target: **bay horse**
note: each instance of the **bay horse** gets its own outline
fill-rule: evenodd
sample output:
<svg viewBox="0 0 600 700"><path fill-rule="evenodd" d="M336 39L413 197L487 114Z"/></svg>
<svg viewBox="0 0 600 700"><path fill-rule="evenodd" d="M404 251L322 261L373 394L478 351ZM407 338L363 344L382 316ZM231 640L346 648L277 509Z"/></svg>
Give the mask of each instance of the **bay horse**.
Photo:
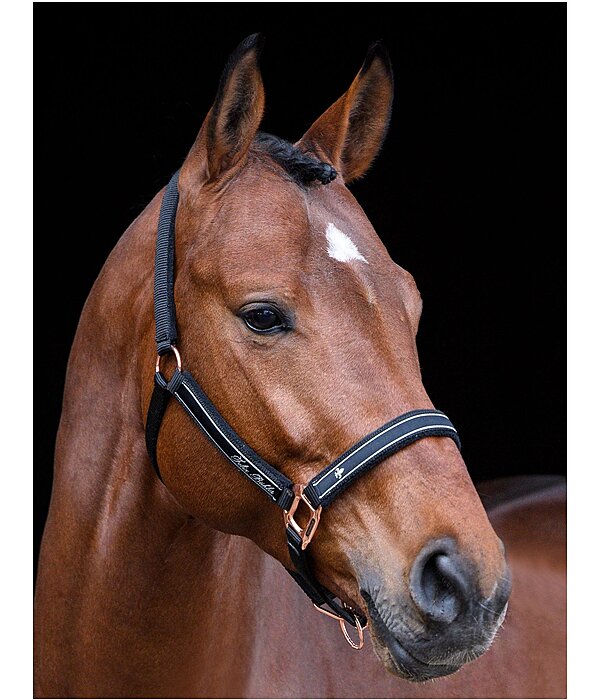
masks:
<svg viewBox="0 0 600 700"><path fill-rule="evenodd" d="M542 478L494 482L483 488L487 514L453 440L429 436L386 458L325 510L309 553L314 575L343 602L366 615L373 654L351 650L334 622L318 614L281 565L292 570L280 511L227 462L174 401L167 408L156 449L164 484L153 471L144 440L144 424L151 395L154 360L152 298L154 250L161 198L160 192L121 237L96 281L83 310L68 365L50 511L42 545L35 603L35 697L557 697L565 694L565 598L564 483ZM379 150L389 123L393 92L391 65L382 44L374 44L353 83L295 145L259 132L265 97L259 66L261 40L256 34L239 45L224 70L215 101L181 169L176 227L174 292L180 332L179 352L225 418L258 453L297 483L304 483L361 437L402 411L433 407L421 380L415 340L422 304L413 277L393 262L347 186L365 173Z"/></svg>

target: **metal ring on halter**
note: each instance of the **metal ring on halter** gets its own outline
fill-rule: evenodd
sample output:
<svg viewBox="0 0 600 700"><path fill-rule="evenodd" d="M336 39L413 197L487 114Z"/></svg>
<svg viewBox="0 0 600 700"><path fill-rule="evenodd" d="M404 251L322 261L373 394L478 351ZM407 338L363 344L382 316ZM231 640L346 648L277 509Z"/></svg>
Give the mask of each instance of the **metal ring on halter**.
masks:
<svg viewBox="0 0 600 700"><path fill-rule="evenodd" d="M362 649L364 645L364 636L363 632L364 628L361 624L357 616L347 605L343 604L345 608L351 612L355 619L357 632L359 639L357 643L350 637L346 627L346 621L341 617L320 607L314 603L313 604L314 608L323 614L338 621L344 637L349 645L356 650Z"/></svg>
<svg viewBox="0 0 600 700"><path fill-rule="evenodd" d="M290 527L302 538L301 549L305 550L315 533L319 523L322 510L322 505L315 509L304 494L305 485L299 484L293 486L294 499L288 510L284 510L283 514L285 526ZM305 503L310 512L310 518L304 529L294 520L294 515L301 501Z"/></svg>
<svg viewBox="0 0 600 700"><path fill-rule="evenodd" d="M180 372L182 368L181 356L179 352L175 345L171 345L168 351L162 355L157 355L156 364L155 369L156 367L156 373L160 373L160 364L161 360L166 354L173 353L175 357L177 364L177 368Z"/></svg>
<svg viewBox="0 0 600 700"><path fill-rule="evenodd" d="M347 630L345 621L342 619L339 620L340 627L345 638L349 645L356 650L360 650L364 645L364 641L363 628L360 623L357 616L354 614L358 636L358 643L354 642L349 635Z"/></svg>

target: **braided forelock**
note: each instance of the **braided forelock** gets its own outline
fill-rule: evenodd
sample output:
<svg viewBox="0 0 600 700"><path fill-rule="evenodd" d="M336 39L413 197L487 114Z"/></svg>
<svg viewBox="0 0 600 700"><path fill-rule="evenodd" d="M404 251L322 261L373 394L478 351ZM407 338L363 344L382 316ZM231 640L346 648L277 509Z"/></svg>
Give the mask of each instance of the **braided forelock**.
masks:
<svg viewBox="0 0 600 700"><path fill-rule="evenodd" d="M328 184L336 178L338 172L328 163L322 162L309 153L302 151L289 142L276 136L261 132L256 137L255 142L271 156L277 163L281 165L294 180L305 186L316 180L322 184Z"/></svg>

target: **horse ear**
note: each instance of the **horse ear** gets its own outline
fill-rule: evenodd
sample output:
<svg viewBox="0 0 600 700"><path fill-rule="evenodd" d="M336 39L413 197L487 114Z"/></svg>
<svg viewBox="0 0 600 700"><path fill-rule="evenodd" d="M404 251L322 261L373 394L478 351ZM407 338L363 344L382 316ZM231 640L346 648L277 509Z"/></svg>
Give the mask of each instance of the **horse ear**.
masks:
<svg viewBox="0 0 600 700"><path fill-rule="evenodd" d="M380 149L386 134L391 114L394 88L392 67L387 51L381 42L376 42L370 46L362 67L347 92L334 103L321 117L317 119L297 144L302 149L314 152L319 157L330 162L348 183L362 176L370 166Z"/></svg>
<svg viewBox="0 0 600 700"><path fill-rule="evenodd" d="M264 109L264 90L259 65L259 60L264 42L263 35L253 34L245 39L231 55L221 77L215 100L204 122L196 140L186 160L185 170L191 169L205 181L215 181L244 160L260 125Z"/></svg>

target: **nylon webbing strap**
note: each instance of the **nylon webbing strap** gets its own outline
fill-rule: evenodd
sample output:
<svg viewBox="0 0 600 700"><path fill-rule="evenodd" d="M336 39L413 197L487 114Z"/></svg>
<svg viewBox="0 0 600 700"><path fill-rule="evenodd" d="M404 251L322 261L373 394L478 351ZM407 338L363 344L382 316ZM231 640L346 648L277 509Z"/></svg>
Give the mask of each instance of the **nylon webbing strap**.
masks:
<svg viewBox="0 0 600 700"><path fill-rule="evenodd" d="M336 599L335 595L317 581L312 572L308 558L307 550L302 549L300 536L289 526L286 531L289 554L296 571L287 570L292 577L314 604L322 608L326 606L352 626L356 626L354 615L350 612ZM366 620L360 611L355 611L361 626L365 626Z"/></svg>
<svg viewBox="0 0 600 700"><path fill-rule="evenodd" d="M155 376L154 388L148 410L146 422L145 438L147 450L150 457L153 468L161 482L163 481L158 464L157 451L158 438L162 421L168 404L171 397L170 393L167 389L167 384L158 372Z"/></svg>
<svg viewBox="0 0 600 700"><path fill-rule="evenodd" d="M156 246L154 288L154 306L156 329L156 339L158 354L162 355L177 341L176 315L174 297L174 280L175 224L177 208L179 199L178 186L179 170L172 177L165 190L160 209Z"/></svg>
<svg viewBox="0 0 600 700"><path fill-rule="evenodd" d="M327 506L354 481L365 472L378 464L390 455L425 437L447 437L452 438L460 450L460 443L456 429L444 413L431 409L419 409L404 414L382 426L361 440L310 481L310 487L305 490L305 494L314 506Z"/></svg>
<svg viewBox="0 0 600 700"><path fill-rule="evenodd" d="M273 501L284 509L288 509L293 499L292 482L280 472L264 460L248 445L239 436L221 415L188 371L181 372L177 371L171 382L171 391L190 416L228 460L245 476L257 486Z"/></svg>
<svg viewBox="0 0 600 700"><path fill-rule="evenodd" d="M311 480L304 492L314 507L327 506L357 478L392 454L425 437L450 437L460 447L457 431L444 413L433 409L420 409L401 415L368 435L343 454ZM232 464L272 500L286 511L293 501L292 482L253 450L225 420L189 372L177 370L168 385L160 373L156 380L159 388L166 389L174 395L195 423Z"/></svg>

